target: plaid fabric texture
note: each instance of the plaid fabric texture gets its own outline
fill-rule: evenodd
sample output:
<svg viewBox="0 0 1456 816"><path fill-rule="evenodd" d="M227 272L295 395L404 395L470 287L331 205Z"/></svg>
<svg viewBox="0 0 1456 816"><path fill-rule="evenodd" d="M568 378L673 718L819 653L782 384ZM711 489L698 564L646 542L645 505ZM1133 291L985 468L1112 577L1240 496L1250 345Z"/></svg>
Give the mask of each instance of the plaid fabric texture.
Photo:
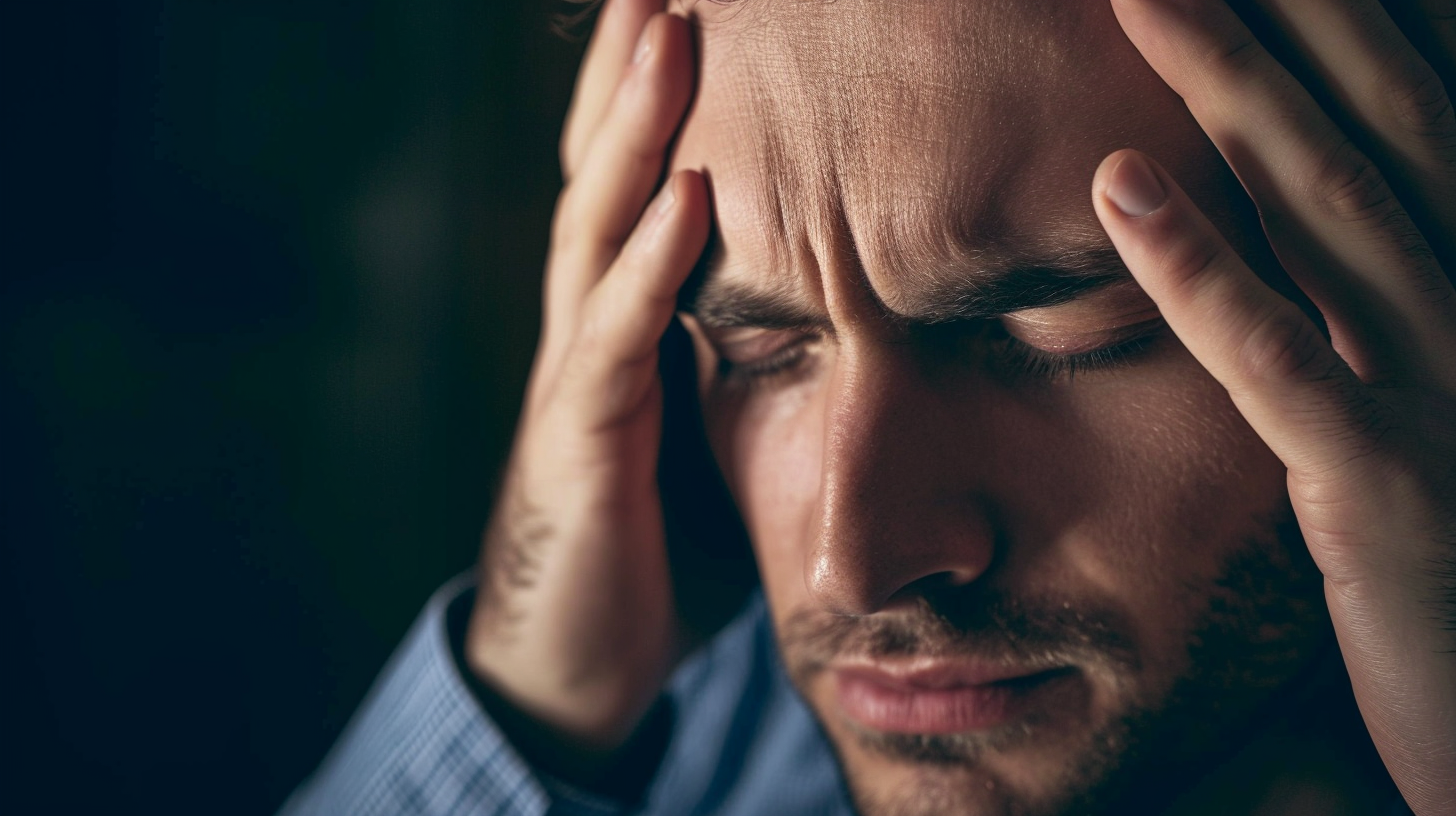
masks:
<svg viewBox="0 0 1456 816"><path fill-rule="evenodd" d="M466 575L436 592L334 749L313 776L286 802L279 816L425 816L612 816L626 812L622 807L532 771L504 739L473 696L456 661L452 641L464 634L448 623L473 602L473 584ZM802 814L806 816L847 816L851 813L833 757L810 713L797 696L779 664L762 599L757 597L711 644L678 669L667 692L677 713L665 756L636 813L652 816Z"/></svg>
<svg viewBox="0 0 1456 816"><path fill-rule="evenodd" d="M311 780L296 792L280 812L288 816L386 816L467 816L501 815L544 816L550 804L545 791L483 713L454 665L444 623L447 604L470 586L467 577L449 583L434 595L340 740Z"/></svg>
<svg viewBox="0 0 1456 816"><path fill-rule="evenodd" d="M452 641L463 638L463 621L473 600L473 583L464 576L446 585L432 598L341 739L317 771L283 807L281 816L616 816L627 809L531 771L506 741L475 700L456 661ZM709 645L682 665L667 690L676 714L666 752L636 814L647 816L850 816L852 811L832 752L816 721L793 689L780 662L762 598L758 597ZM1397 800L1388 816L1409 816L1410 810Z"/></svg>

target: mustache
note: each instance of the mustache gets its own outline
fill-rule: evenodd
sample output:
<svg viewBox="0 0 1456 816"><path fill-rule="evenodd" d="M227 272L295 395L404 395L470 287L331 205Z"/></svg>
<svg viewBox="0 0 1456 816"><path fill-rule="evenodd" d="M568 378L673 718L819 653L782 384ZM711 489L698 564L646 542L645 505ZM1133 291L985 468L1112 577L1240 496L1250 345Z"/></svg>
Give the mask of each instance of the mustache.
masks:
<svg viewBox="0 0 1456 816"><path fill-rule="evenodd" d="M1074 665L1136 670L1140 664L1129 619L1113 606L1087 598L1024 597L997 592L968 590L958 595L920 595L912 608L864 617L850 617L806 610L792 613L779 630L780 650L795 681L802 681L837 660L851 659L869 661L888 658L962 658L984 663L1040 668Z"/></svg>

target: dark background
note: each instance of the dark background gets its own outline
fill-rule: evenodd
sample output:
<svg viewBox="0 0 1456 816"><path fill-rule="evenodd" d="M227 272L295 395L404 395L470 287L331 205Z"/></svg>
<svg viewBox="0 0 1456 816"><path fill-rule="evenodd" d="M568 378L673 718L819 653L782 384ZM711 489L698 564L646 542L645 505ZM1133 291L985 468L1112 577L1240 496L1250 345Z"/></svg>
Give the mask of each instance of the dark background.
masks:
<svg viewBox="0 0 1456 816"><path fill-rule="evenodd" d="M559 180L554 146L581 46L552 32L552 15L572 8L549 0L218 0L12 4L0 26L5 93L0 325L4 544L0 575L5 633L0 811L11 813L269 814L321 758L431 590L472 564L534 345L545 232Z"/></svg>

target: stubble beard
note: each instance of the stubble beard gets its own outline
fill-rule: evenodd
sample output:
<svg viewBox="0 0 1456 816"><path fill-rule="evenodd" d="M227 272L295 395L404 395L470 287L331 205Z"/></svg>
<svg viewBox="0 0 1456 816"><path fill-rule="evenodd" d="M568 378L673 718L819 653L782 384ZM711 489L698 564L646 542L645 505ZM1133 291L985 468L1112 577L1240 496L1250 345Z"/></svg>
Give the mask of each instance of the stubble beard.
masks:
<svg viewBox="0 0 1456 816"><path fill-rule="evenodd" d="M988 771L984 760L1016 750L1033 750L1040 740L1056 737L1036 714L981 732L941 735L880 733L839 721L829 724L830 712L814 711L830 737L857 809L864 816L1046 816L1160 812L1176 796L1245 743L1283 689L1294 685L1333 638L1322 596L1322 577L1310 557L1287 505L1226 559L1215 580L1187 591L1203 593L1205 601L1188 633L1187 671L1159 692L1136 689L1141 659L1125 633L1133 631L1117 610L1091 603L1022 599L977 592L922 599L922 613L913 620L896 622L792 616L779 632L780 646L795 685L808 700L810 684L836 655L864 657L975 655L978 659L1013 659L1029 665L1072 666L1097 681L1122 707L1089 729L1074 760L1035 791L1013 789ZM915 784L887 789L857 777L845 740L857 750L862 767L878 761L915 769Z"/></svg>

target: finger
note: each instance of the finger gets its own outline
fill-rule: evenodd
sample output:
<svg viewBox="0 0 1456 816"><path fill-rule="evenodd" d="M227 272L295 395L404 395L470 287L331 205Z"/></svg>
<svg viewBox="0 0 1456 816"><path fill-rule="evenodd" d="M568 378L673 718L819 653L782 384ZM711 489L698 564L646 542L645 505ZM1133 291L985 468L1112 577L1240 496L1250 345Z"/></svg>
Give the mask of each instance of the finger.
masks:
<svg viewBox="0 0 1456 816"><path fill-rule="evenodd" d="M1192 113L1220 150L1258 206L1274 249L1288 272L1323 313L1337 349L1365 377L1379 377L1381 364L1422 357L1411 349L1433 350L1450 341L1455 305L1450 285L1421 235L1375 165L1332 122L1304 89L1264 48L1223 2L1169 3L1153 0L1115 0L1114 7L1129 37L1169 85L1183 97ZM1381 336L1394 325L1402 327L1400 336Z"/></svg>
<svg viewBox="0 0 1456 816"><path fill-rule="evenodd" d="M618 90L577 177L568 184L558 202L552 233L551 258L546 287L547 321L572 325L580 302L617 255L660 178L666 148L680 122L692 90L691 42L687 22L668 14L658 14L646 25L641 36L649 46L642 60L632 66Z"/></svg>
<svg viewBox="0 0 1456 816"><path fill-rule="evenodd" d="M1456 0L1392 0L1389 7L1412 41L1416 43L1429 63L1436 69L1449 89L1456 85Z"/></svg>
<svg viewBox="0 0 1456 816"><path fill-rule="evenodd" d="M575 365L568 395L590 413L590 421L602 428L630 416L656 378L658 342L675 314L677 293L705 248L709 229L709 205L705 181L700 174L684 169L670 178L644 215L619 257L586 302L572 352Z"/></svg>
<svg viewBox="0 0 1456 816"><path fill-rule="evenodd" d="M608 0L602 10L579 71L565 122L561 144L561 161L564 175L568 180L579 166L591 138L607 109L613 94L628 66L642 30L649 18L664 7L662 0Z"/></svg>
<svg viewBox="0 0 1456 816"><path fill-rule="evenodd" d="M1436 41L1441 47L1441 53L1449 60L1456 58L1456 3L1451 0L1418 0L1417 4L1429 22Z"/></svg>
<svg viewBox="0 0 1456 816"><path fill-rule="evenodd" d="M1376 0L1263 0L1264 6L1318 76L1338 109L1352 120L1406 206L1413 211L1439 258L1454 261L1445 237L1456 230L1456 119L1445 83Z"/></svg>
<svg viewBox="0 0 1456 816"><path fill-rule="evenodd" d="M1367 449L1378 435L1382 415L1378 404L1301 310L1262 282L1166 173L1137 151L1124 150L1107 157L1099 168L1093 183L1094 207L1122 259L1188 350L1226 389L1248 423L1290 470L1312 478L1333 472Z"/></svg>

